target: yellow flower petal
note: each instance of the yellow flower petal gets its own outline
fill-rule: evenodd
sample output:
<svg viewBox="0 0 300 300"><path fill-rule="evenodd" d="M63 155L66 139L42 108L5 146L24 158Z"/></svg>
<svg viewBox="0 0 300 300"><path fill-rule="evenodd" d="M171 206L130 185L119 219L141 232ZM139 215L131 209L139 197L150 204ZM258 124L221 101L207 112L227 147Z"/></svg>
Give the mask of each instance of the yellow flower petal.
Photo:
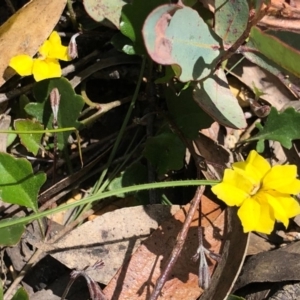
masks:
<svg viewBox="0 0 300 300"><path fill-rule="evenodd" d="M71 60L69 56L68 55L68 48L64 46L60 45L54 45L51 49L48 57L51 58L59 59L64 61L68 61Z"/></svg>
<svg viewBox="0 0 300 300"><path fill-rule="evenodd" d="M245 171L249 177L253 178L256 181L261 181L262 179L265 175L271 168L269 163L263 157L259 155L256 151L252 150L248 156L246 161L244 162L237 162L233 164L233 169L237 168L241 169Z"/></svg>
<svg viewBox="0 0 300 300"><path fill-rule="evenodd" d="M245 193L250 194L253 190L255 187L259 185L259 182L256 182L246 174L243 170L237 169L232 170L230 169L226 169L224 173L223 180L222 182L236 187L239 189L243 190Z"/></svg>
<svg viewBox="0 0 300 300"><path fill-rule="evenodd" d="M61 39L57 32L55 31L53 31L49 38L50 46L51 44L48 57L62 60L67 61L71 60L69 56L68 55L68 48L62 45L61 43Z"/></svg>
<svg viewBox="0 0 300 300"><path fill-rule="evenodd" d="M251 198L247 198L243 203L238 211L238 215L241 221L244 231L245 232L247 232L255 230L257 226L257 224L259 220L260 211L260 207L259 203Z"/></svg>
<svg viewBox="0 0 300 300"><path fill-rule="evenodd" d="M51 46L50 42L47 39L40 47L38 51L42 59L46 59L48 57Z"/></svg>
<svg viewBox="0 0 300 300"><path fill-rule="evenodd" d="M48 39L51 44L61 44L61 39L57 31L53 31L50 35Z"/></svg>
<svg viewBox="0 0 300 300"><path fill-rule="evenodd" d="M274 216L275 219L283 223L285 227L287 227L289 222L289 219L286 212L285 208L282 206L280 201L278 201L278 193L275 192L272 196L272 194L260 192L257 196L260 197L264 198L273 210Z"/></svg>
<svg viewBox="0 0 300 300"><path fill-rule="evenodd" d="M9 65L11 67L19 74L22 76L27 76L32 75L33 61L33 60L30 56L26 55L18 55L16 56L11 58Z"/></svg>
<svg viewBox="0 0 300 300"><path fill-rule="evenodd" d="M54 59L47 59L43 60L39 59L35 59L33 65L33 74L36 81L38 81L49 78L53 78L60 77L61 75L61 68L59 63L58 60Z"/></svg>
<svg viewBox="0 0 300 300"><path fill-rule="evenodd" d="M273 191L268 192L268 194L275 198L280 204L285 212L287 218L295 217L296 215L300 214L300 206L298 201L289 195L288 194L284 194Z"/></svg>
<svg viewBox="0 0 300 300"><path fill-rule="evenodd" d="M282 165L278 165L273 167L272 168L266 175L263 180L263 189L265 190L272 189L282 193L292 194L296 194L300 192L300 180L296 180L297 174L297 167L294 165L288 165L280 166Z"/></svg>
<svg viewBox="0 0 300 300"><path fill-rule="evenodd" d="M247 198L242 205L238 211L238 215L241 220L244 232L257 231L268 234L271 233L274 227L275 219L269 207L266 203L262 203L253 198Z"/></svg>
<svg viewBox="0 0 300 300"><path fill-rule="evenodd" d="M249 196L247 193L240 189L234 186L224 183L220 183L212 187L212 189L213 193L217 195L218 198L224 202L229 206L240 206L244 200L248 198Z"/></svg>
<svg viewBox="0 0 300 300"><path fill-rule="evenodd" d="M262 233L269 234L273 231L274 226L275 222L275 218L273 212L270 208L269 204L264 202L262 203L260 203L260 214L258 222L256 227L254 230Z"/></svg>

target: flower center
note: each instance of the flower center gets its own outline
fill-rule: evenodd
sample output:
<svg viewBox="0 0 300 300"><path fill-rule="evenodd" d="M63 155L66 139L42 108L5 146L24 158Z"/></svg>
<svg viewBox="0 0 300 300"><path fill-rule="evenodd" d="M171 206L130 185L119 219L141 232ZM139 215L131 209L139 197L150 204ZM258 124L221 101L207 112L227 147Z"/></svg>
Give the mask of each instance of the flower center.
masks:
<svg viewBox="0 0 300 300"><path fill-rule="evenodd" d="M253 184L252 190L250 192L251 197L252 196L256 194L259 190L261 186L260 184Z"/></svg>

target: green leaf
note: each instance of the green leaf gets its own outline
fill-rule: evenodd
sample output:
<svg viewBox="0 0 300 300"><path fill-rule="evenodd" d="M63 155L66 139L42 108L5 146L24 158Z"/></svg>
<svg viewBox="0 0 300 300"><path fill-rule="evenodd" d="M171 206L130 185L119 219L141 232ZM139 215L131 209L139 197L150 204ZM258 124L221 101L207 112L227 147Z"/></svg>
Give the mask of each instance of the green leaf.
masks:
<svg viewBox="0 0 300 300"><path fill-rule="evenodd" d="M40 188L46 180L46 175L43 173L34 174L31 165L29 161L23 158L17 159L10 155L5 153L0 153L0 185L1 197L4 202L6 202L23 206L30 208L37 212L38 208L37 203L37 198Z"/></svg>
<svg viewBox="0 0 300 300"><path fill-rule="evenodd" d="M20 288L19 288L11 300L29 300L29 297L27 293L23 287L22 287Z"/></svg>
<svg viewBox="0 0 300 300"><path fill-rule="evenodd" d="M171 66L167 66L163 69L165 69L165 74L164 76L157 79L155 81L156 84L161 84L170 82L170 80L174 77L175 73L172 67Z"/></svg>
<svg viewBox="0 0 300 300"><path fill-rule="evenodd" d="M141 164L140 162L136 162L125 169L125 171L118 177L111 181L110 186L109 184L108 190L112 191L118 189L125 187L132 186L145 183L148 181L147 169L145 165ZM149 202L148 191L137 191L139 192L132 193L130 194L135 194L135 197L141 202L139 203L148 204ZM117 196L120 197L124 198L127 194L121 194Z"/></svg>
<svg viewBox="0 0 300 300"><path fill-rule="evenodd" d="M50 104L49 95L52 89L56 87L61 95L57 119L59 128L73 127L77 128L81 125L77 120L84 105L84 101L82 97L76 94L68 80L64 78L57 78L40 81L36 83L33 90L37 103L31 103L26 106L26 112L33 116L48 129L52 129L53 116ZM58 148L61 151L67 143L70 132L62 132L57 134Z"/></svg>
<svg viewBox="0 0 300 300"><path fill-rule="evenodd" d="M262 147L262 142L265 140L270 140L277 141L284 147L288 149L292 148L292 140L299 139L300 137L300 113L293 108L288 108L280 113L273 107L272 107L269 115L263 128L261 125L256 127L261 131L250 139L244 141L254 141L259 140L260 142L259 146L261 151Z"/></svg>
<svg viewBox="0 0 300 300"><path fill-rule="evenodd" d="M142 36L142 28L145 20L148 14L154 9L160 5L170 2L167 0L146 0L148 1L140 0L134 0L132 4L128 4L123 7L122 11L120 27L120 31L131 40L134 44L134 48L136 53L145 54L146 52Z"/></svg>
<svg viewBox="0 0 300 300"><path fill-rule="evenodd" d="M183 163L185 152L185 147L182 142L177 135L171 132L164 132L156 136L149 138L146 142L145 148L143 153L145 157L149 160L156 169L159 175L164 174L171 170L178 170L183 167Z"/></svg>
<svg viewBox="0 0 300 300"><path fill-rule="evenodd" d="M25 228L24 224L17 224L5 228L1 228L0 231L0 245L3 246L11 246L16 245L19 241L25 229ZM0 298L1 300L1 296Z"/></svg>
<svg viewBox="0 0 300 300"><path fill-rule="evenodd" d="M12 111L14 115L16 118L25 119L29 117L25 110L25 106L29 103L30 103L30 99L24 94L22 95L21 95L18 101L14 101L12 105Z"/></svg>
<svg viewBox="0 0 300 300"><path fill-rule="evenodd" d="M250 39L255 46L260 52L280 66L287 70L293 74L299 77L300 75L300 52L299 48L292 48L296 44L290 45L281 40L283 34L275 36L269 33L265 33L256 27L252 27L250 35ZM284 32L288 37L285 38L285 42L295 37L295 34L288 32ZM296 37L297 41L299 36L297 33ZM298 41L296 45L299 45Z"/></svg>
<svg viewBox="0 0 300 300"><path fill-rule="evenodd" d="M183 7L173 4L163 5L155 9L146 19L143 29L143 35L147 51L151 58L157 63L165 65L177 65L181 68L181 72L179 79L184 82L202 79L209 75L211 71L216 65L219 57L222 53L221 47L221 39L207 25L195 10L189 7Z"/></svg>
<svg viewBox="0 0 300 300"><path fill-rule="evenodd" d="M238 101L233 95L229 88L227 80L224 72L220 67L215 73L203 81L197 84L196 88L194 90L194 99L200 106L204 110L215 120L221 124L228 127L235 128L244 128L247 126L245 118L242 110L238 103Z"/></svg>
<svg viewBox="0 0 300 300"><path fill-rule="evenodd" d="M22 144L27 148L27 150L31 152L36 156L40 148L40 145L41 139L43 135L42 133L37 133L35 134L19 134L20 139ZM39 123L35 122L31 120L20 120L20 119L14 121L14 126L16 130L23 131L44 130L43 126Z"/></svg>
<svg viewBox="0 0 300 300"><path fill-rule="evenodd" d="M224 0L215 0L215 31L223 40L223 45L231 45L235 43L237 39L241 37L245 30L247 26L249 15L249 9L248 4L246 0L230 0L232 1Z"/></svg>
<svg viewBox="0 0 300 300"><path fill-rule="evenodd" d="M199 130L210 127L214 120L201 109L196 103L193 98L193 90L191 86L181 92L178 96L170 88L166 89L165 94L169 111L178 127L187 138L192 139L197 138Z"/></svg>
<svg viewBox="0 0 300 300"><path fill-rule="evenodd" d="M122 7L126 4L126 1L118 0L84 0L83 3L85 9L88 15L93 19L98 22L102 22L104 19L108 19L111 23L113 23L116 28L119 28L120 19Z"/></svg>

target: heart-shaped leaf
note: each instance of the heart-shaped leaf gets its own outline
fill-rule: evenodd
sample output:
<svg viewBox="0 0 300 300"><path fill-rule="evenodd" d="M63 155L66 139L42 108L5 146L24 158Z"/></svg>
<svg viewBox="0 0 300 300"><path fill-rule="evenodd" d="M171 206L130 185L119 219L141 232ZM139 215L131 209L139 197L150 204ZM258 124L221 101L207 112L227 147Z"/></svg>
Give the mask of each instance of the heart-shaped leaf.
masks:
<svg viewBox="0 0 300 300"><path fill-rule="evenodd" d="M198 83L194 91L194 99L200 106L204 110L215 120L221 124L228 127L235 128L245 128L247 124L242 110L238 103L238 101L233 95L229 88L227 80L224 72L220 67L215 73L203 81Z"/></svg>
<svg viewBox="0 0 300 300"><path fill-rule="evenodd" d="M2 228L0 230L0 245L3 246L11 246L16 245L19 241L25 229L25 225L23 224L17 224L8 227Z"/></svg>
<svg viewBox="0 0 300 300"><path fill-rule="evenodd" d="M195 102L193 98L193 89L190 87L180 92L178 96L170 89L166 89L166 97L168 108L178 127L186 137L191 139L195 139L198 135L199 130L210 127L214 120L202 110Z"/></svg>
<svg viewBox="0 0 300 300"><path fill-rule="evenodd" d="M36 83L34 87L34 95L37 101L36 103L29 103L25 108L26 112L34 117L47 128L52 130L53 115L48 97L53 88L57 88L60 95L60 101L57 118L58 128L66 128L73 127L77 128L81 125L77 120L84 105L84 101L82 97L76 94L68 80L64 78L57 78L53 79L45 80ZM57 133L58 149L62 150L67 143L70 132L60 132L62 133Z"/></svg>
<svg viewBox="0 0 300 300"><path fill-rule="evenodd" d="M182 142L177 135L173 133L168 131L169 132L164 132L154 137L149 138L146 143L145 149L143 154L152 164L156 169L159 175L164 174L171 170L180 170L183 166L183 160L185 152L185 148Z"/></svg>
<svg viewBox="0 0 300 300"><path fill-rule="evenodd" d="M43 135L42 133L37 133L33 134L32 133L28 134L19 134L20 139L22 144L26 147L28 151L32 152L35 155L37 155L38 151L40 148L40 142ZM14 126L16 130L21 131L25 131L44 130L43 126L39 123L35 122L31 120L20 120L20 119L14 121Z"/></svg>
<svg viewBox="0 0 300 300"><path fill-rule="evenodd" d="M38 193L41 187L46 179L46 175L43 173L34 174L32 167L29 161L23 158L17 159L10 155L5 153L0 153L0 185L1 197L4 202L15 204L33 209L36 213L38 208L37 203L37 199Z"/></svg>
<svg viewBox="0 0 300 300"><path fill-rule="evenodd" d="M188 7L183 7L173 4L163 5L155 9L146 19L143 29L143 35L147 51L152 59L159 64L168 65L177 65L181 68L181 72L179 79L184 82L202 79L209 75L211 71L216 65L219 57L223 52L220 50L221 40L208 26L199 15L196 11Z"/></svg>

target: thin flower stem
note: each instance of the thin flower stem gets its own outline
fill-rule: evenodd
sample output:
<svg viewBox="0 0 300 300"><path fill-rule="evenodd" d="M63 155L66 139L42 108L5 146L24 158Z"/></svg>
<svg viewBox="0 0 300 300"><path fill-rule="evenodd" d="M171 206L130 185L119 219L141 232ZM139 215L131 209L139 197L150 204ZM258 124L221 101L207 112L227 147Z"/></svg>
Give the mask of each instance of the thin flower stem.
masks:
<svg viewBox="0 0 300 300"><path fill-rule="evenodd" d="M102 193L106 186L101 186L102 183L108 171L108 168L112 162L114 158L124 133L135 104L138 97L138 93L139 93L142 82L143 76L145 70L146 64L146 58L144 57L142 61L142 63L139 77L135 91L128 109L127 113L123 122L115 143L112 150L111 154L108 159L107 166L107 167L102 173L97 183L94 188L94 192L98 194Z"/></svg>
<svg viewBox="0 0 300 300"><path fill-rule="evenodd" d="M69 13L72 24L75 31L77 31L78 27L78 24L76 19L76 15L72 5L72 0L67 0L67 6Z"/></svg>
<svg viewBox="0 0 300 300"><path fill-rule="evenodd" d="M163 287L169 276L171 271L173 268L183 248L184 243L186 239L191 222L201 200L201 197L204 191L205 186L201 186L197 188L194 198L191 200L191 205L188 212L186 219L180 232L177 238L176 244L167 262L166 266L158 280L151 295L150 300L156 300L159 296Z"/></svg>

